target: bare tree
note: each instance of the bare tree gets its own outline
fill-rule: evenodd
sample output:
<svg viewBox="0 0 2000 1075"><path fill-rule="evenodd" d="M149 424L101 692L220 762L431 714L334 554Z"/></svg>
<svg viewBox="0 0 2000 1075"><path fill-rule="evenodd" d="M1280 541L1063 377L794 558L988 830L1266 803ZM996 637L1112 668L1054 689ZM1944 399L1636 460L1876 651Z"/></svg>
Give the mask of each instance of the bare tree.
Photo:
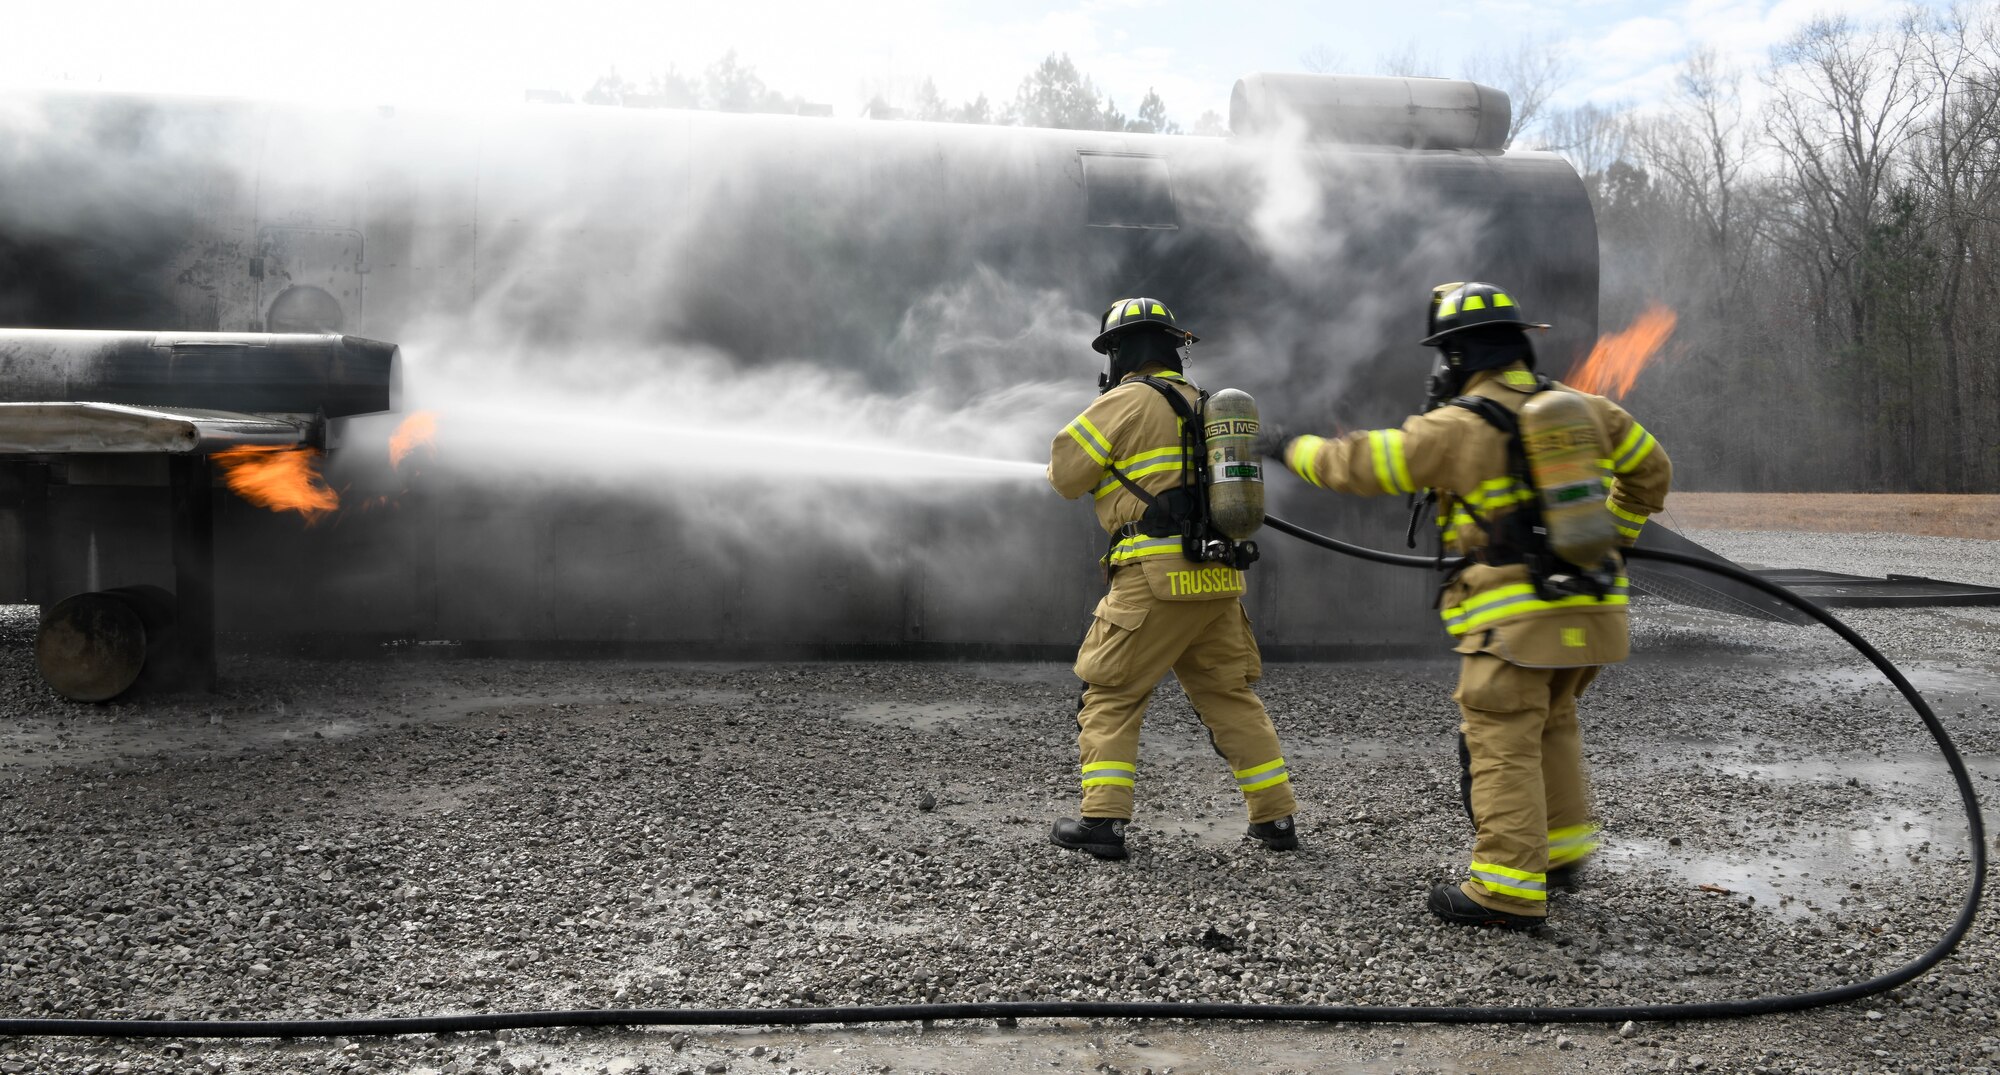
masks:
<svg viewBox="0 0 2000 1075"><path fill-rule="evenodd" d="M1930 107L1913 144L1913 180L1931 208L1941 251L1933 308L1943 369L1943 389L1952 437L1944 453L1945 480L1954 489L1962 484L1965 470L1977 461L1979 433L1992 440L1993 430L1977 431L1966 427L1967 396L1980 397L1983 377L1966 377L1964 356L1967 314L1985 313L1990 324L1991 310L1965 309L1968 290L1980 286L1980 268L1992 269L1991 251L1980 251L1982 231L1990 237L2000 213L2000 29L1994 8L1968 9L1956 6L1942 13L1912 13L1918 44L1917 61L1934 90Z"/></svg>
<svg viewBox="0 0 2000 1075"><path fill-rule="evenodd" d="M1567 159L1587 183L1600 182L1613 163L1626 157L1629 151L1632 124L1623 105L1605 106L1585 104L1574 108L1554 110L1548 113L1533 143L1535 148L1560 154Z"/></svg>
<svg viewBox="0 0 2000 1075"><path fill-rule="evenodd" d="M1392 51L1378 55L1376 63L1377 73L1387 76L1406 77L1413 76L1428 77L1435 76L1443 67L1434 51L1425 50L1418 39L1412 37Z"/></svg>
<svg viewBox="0 0 2000 1075"><path fill-rule="evenodd" d="M1854 358L1867 391L1859 418L1871 425L1881 422L1888 391L1883 361L1871 351L1878 283L1872 245L1901 153L1928 102L1914 65L1915 35L1906 28L1863 31L1844 15L1815 19L1774 52L1775 70L1766 77L1772 91L1765 132L1776 153L1792 216L1776 234L1788 252L1812 273L1819 343L1830 352ZM1864 439L1864 459L1869 483L1880 488L1889 478L1879 436Z"/></svg>
<svg viewBox="0 0 2000 1075"><path fill-rule="evenodd" d="M1532 129L1543 116L1551 98L1568 78L1570 69L1561 47L1552 41L1535 42L1524 38L1502 54L1476 54L1467 58L1461 69L1461 77L1501 89L1510 96L1512 114L1506 140L1509 145L1524 132Z"/></svg>
<svg viewBox="0 0 2000 1075"><path fill-rule="evenodd" d="M1306 72L1318 74L1341 74L1347 66L1346 55L1320 42L1308 48L1299 56L1299 63Z"/></svg>
<svg viewBox="0 0 2000 1075"><path fill-rule="evenodd" d="M1740 73L1724 67L1712 48L1693 52L1677 75L1668 113L1635 125L1634 135L1637 149L1653 174L1670 188L1701 235L1706 256L1709 314L1725 320L1747 265L1750 248L1744 237L1743 173L1750 150L1741 122Z"/></svg>

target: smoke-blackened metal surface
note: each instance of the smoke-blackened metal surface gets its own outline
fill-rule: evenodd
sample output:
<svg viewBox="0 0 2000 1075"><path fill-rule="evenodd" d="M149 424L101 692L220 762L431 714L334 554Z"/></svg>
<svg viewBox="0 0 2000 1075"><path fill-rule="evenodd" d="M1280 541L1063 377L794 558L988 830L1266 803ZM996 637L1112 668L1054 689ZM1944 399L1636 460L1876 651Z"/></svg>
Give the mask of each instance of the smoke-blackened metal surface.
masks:
<svg viewBox="0 0 2000 1075"><path fill-rule="evenodd" d="M1560 368L1596 338L1596 231L1581 182L1561 159L1533 153L1395 151L1302 143L595 108L528 108L471 115L75 95L11 100L0 111L0 322L34 328L353 332L402 344L406 410L435 410L439 437L420 474L386 463L387 424L337 421L327 480L346 506L316 524L223 499L217 507L221 627L279 634L332 630L420 638L1070 645L1097 597L1101 540L1084 505L1058 501L1027 466L1006 476L979 469L979 460L1044 461L1049 439L1089 402L1101 360L1087 348L1097 310L1117 294L1161 295L1202 338L1189 372L1206 387L1247 389L1271 419L1303 432L1398 424L1418 403L1430 354L1416 346L1430 285L1450 278L1499 280L1554 330L1537 340L1546 367ZM1294 549L1271 536L1249 600L1262 638L1304 652L1437 641L1429 580ZM1273 476L1274 511L1381 545L1401 537L1401 503L1343 503ZM91 535L65 530L58 557Z"/></svg>
<svg viewBox="0 0 2000 1075"><path fill-rule="evenodd" d="M2000 605L2000 587L1953 582L1909 575L1891 574L1884 578L1856 575L1812 569L1767 569L1755 572L1759 577L1779 584L1825 607L1836 608L1872 608L1982 606Z"/></svg>

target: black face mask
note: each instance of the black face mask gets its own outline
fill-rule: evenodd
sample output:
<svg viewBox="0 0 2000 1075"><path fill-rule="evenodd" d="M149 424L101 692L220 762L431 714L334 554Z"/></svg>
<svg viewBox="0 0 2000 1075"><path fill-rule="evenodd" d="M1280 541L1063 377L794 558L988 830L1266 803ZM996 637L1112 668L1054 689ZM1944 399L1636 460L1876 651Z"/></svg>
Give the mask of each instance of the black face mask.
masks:
<svg viewBox="0 0 2000 1075"><path fill-rule="evenodd" d="M1121 382L1126 375L1151 366L1159 366L1177 372L1182 372L1183 367L1180 349L1184 342L1179 338L1162 331L1142 331L1117 339L1111 348L1108 372L1101 374L1099 382L1101 390L1108 390Z"/></svg>
<svg viewBox="0 0 2000 1075"><path fill-rule="evenodd" d="M1446 352L1440 348L1426 384L1427 395L1424 409L1426 413L1443 405L1460 394L1466 377L1465 371L1454 369L1449 365Z"/></svg>

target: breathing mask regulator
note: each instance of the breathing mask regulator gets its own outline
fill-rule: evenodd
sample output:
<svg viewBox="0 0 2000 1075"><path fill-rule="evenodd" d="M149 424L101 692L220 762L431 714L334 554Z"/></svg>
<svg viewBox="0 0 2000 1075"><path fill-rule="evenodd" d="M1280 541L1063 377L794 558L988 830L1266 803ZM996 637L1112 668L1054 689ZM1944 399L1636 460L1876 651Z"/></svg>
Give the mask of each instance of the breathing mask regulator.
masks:
<svg viewBox="0 0 2000 1075"><path fill-rule="evenodd" d="M1558 389L1534 371L1534 351L1524 329L1550 326L1526 320L1508 293L1492 284L1468 282L1441 285L1433 290L1426 344L1439 353L1428 382L1426 412L1448 404L1471 410L1508 437L1509 474L1534 494L1496 525L1461 504L1488 535L1487 563L1525 563L1538 593L1546 599L1577 594L1604 594L1612 584L1617 563L1610 557L1619 536L1607 503L1611 475L1606 464L1610 448L1588 404L1578 394ZM1530 390L1517 415L1493 398L1460 394L1472 372L1498 369ZM1412 542L1421 505L1413 513L1410 535Z"/></svg>
<svg viewBox="0 0 2000 1075"><path fill-rule="evenodd" d="M1188 560L1219 563L1242 571L1259 557L1256 543L1248 539L1261 527L1264 514L1262 460L1254 448L1260 424L1254 399L1237 389L1200 393L1192 403L1173 382L1148 375L1138 380L1160 394L1180 419L1184 465L1181 485L1153 495L1112 465L1106 469L1147 507L1144 516L1134 526L1139 534L1181 537L1183 554ZM1179 326L1170 309L1156 299L1141 297L1114 301L1104 315L1093 348L1108 357L1108 368L1099 378L1100 391L1108 391L1141 369L1160 368L1181 373L1185 364L1185 348L1199 339ZM1124 534L1112 534L1114 547Z"/></svg>

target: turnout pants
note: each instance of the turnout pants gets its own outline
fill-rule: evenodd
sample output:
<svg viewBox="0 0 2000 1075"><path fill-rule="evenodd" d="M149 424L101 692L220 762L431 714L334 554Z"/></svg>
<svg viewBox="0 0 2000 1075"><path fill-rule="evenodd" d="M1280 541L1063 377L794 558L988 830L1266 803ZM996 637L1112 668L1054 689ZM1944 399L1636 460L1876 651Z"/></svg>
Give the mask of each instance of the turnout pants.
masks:
<svg viewBox="0 0 2000 1075"><path fill-rule="evenodd" d="M1085 682L1077 715L1083 817L1132 818L1141 723L1153 690L1169 670L1175 674L1245 797L1250 823L1274 820L1295 813L1295 802L1278 738L1267 712L1250 685L1261 675L1261 660L1245 611L1236 597L1191 601L1157 600L1140 570L1128 568L1117 571L1079 652L1075 673Z"/></svg>
<svg viewBox="0 0 2000 1075"><path fill-rule="evenodd" d="M1515 665L1487 653L1465 654L1455 698L1461 709L1461 758L1467 807L1478 832L1464 892L1483 906L1522 915L1546 915L1547 870L1580 862L1598 847L1596 824L1591 823L1575 701L1597 674L1598 667L1532 668Z"/></svg>

